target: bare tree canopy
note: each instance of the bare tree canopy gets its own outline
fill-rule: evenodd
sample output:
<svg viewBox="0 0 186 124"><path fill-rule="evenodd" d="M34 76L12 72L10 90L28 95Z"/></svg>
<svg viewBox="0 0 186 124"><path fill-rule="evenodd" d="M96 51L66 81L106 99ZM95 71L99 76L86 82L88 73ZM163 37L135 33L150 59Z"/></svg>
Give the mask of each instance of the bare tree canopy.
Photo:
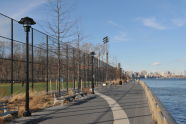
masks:
<svg viewBox="0 0 186 124"><path fill-rule="evenodd" d="M67 4L68 3L64 0L49 0L48 3L47 7L49 11L47 12L49 12L47 16L48 16L47 25L47 33L59 40L61 42L69 42L74 37L75 33L75 29L77 22L76 20L71 18L71 12L73 9L72 4L71 6ZM54 41L54 44L58 44L57 42L55 43Z"/></svg>

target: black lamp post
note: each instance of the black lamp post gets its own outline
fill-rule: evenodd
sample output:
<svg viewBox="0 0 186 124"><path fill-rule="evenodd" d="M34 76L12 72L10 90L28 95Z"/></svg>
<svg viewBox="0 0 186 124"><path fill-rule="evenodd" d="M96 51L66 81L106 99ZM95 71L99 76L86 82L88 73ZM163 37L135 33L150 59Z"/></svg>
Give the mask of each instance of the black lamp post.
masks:
<svg viewBox="0 0 186 124"><path fill-rule="evenodd" d="M26 89L25 93L26 91L25 100L25 113L24 111L23 116L31 116L31 113L29 109L29 34L31 26L32 25L36 24L34 20L33 19L28 17L23 17L25 18L21 18L21 20L17 23L22 24L23 24L24 30L26 33L26 88L24 89Z"/></svg>
<svg viewBox="0 0 186 124"><path fill-rule="evenodd" d="M92 67L91 71L92 71L91 73L92 77L91 86L92 90L92 94L94 94L94 69L93 71L94 64L94 58L95 52L91 52L90 55L91 55Z"/></svg>

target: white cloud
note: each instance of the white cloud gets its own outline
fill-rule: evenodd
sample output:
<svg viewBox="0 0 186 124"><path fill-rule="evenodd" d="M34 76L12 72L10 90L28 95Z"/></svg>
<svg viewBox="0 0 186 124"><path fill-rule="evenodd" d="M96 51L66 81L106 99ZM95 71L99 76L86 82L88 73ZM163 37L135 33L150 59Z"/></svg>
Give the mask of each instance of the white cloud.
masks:
<svg viewBox="0 0 186 124"><path fill-rule="evenodd" d="M186 58L182 59L179 61L183 62L186 62Z"/></svg>
<svg viewBox="0 0 186 124"><path fill-rule="evenodd" d="M159 62L154 62L150 65L153 66L158 66L162 64Z"/></svg>
<svg viewBox="0 0 186 124"><path fill-rule="evenodd" d="M154 17L150 17L152 18L138 18L136 19L142 22L144 26L149 27L160 30L162 30L166 29L166 27L158 23L156 18Z"/></svg>
<svg viewBox="0 0 186 124"><path fill-rule="evenodd" d="M182 27L186 25L186 18L181 18L183 19L174 19L173 18L172 23L179 27Z"/></svg>
<svg viewBox="0 0 186 124"><path fill-rule="evenodd" d="M113 37L112 41L117 42L123 42L128 41L127 34L124 32L119 32L118 34Z"/></svg>

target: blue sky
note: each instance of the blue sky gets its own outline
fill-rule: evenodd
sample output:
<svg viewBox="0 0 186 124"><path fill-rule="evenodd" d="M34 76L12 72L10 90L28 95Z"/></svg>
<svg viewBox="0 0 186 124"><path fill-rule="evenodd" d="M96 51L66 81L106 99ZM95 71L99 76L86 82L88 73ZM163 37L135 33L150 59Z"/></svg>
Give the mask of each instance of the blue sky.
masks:
<svg viewBox="0 0 186 124"><path fill-rule="evenodd" d="M110 40L109 45L110 55L116 57L118 62L121 62L122 67L126 70L130 70L137 71L145 70L154 72L156 71L160 72L171 71L176 73L180 73L186 70L186 0L66 0L74 5L72 12L72 17L78 20L82 34L88 36L86 40L87 42L91 42L95 44L102 43L102 38L105 36L109 36ZM34 27L41 29L42 22L49 17L47 17L46 6L47 0L0 0L0 12L5 14L18 20L19 19L24 16L30 16L34 18L38 24Z"/></svg>

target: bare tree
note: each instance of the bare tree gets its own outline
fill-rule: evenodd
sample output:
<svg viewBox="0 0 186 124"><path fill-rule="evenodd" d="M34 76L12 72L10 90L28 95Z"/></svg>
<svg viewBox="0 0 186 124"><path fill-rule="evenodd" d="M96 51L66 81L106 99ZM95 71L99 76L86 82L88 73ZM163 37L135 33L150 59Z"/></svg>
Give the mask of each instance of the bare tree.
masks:
<svg viewBox="0 0 186 124"><path fill-rule="evenodd" d="M60 91L60 83L59 83L61 79L61 71L62 71L61 67L62 67L61 63L62 57L61 59L62 53L62 49L66 49L62 47L65 47L64 42L67 43L72 43L70 42L69 42L75 34L72 30L73 30L73 28L76 23L76 21L73 21L70 17L70 13L71 9L69 6L69 9L66 5L64 0L49 0L49 4L48 5L50 18L49 18L47 23L48 27L47 33L56 39L57 40L52 40L52 43L49 44L49 48L50 48L55 51L56 51L57 58L58 62L58 83L59 93ZM68 40L68 42L65 42L65 40Z"/></svg>

